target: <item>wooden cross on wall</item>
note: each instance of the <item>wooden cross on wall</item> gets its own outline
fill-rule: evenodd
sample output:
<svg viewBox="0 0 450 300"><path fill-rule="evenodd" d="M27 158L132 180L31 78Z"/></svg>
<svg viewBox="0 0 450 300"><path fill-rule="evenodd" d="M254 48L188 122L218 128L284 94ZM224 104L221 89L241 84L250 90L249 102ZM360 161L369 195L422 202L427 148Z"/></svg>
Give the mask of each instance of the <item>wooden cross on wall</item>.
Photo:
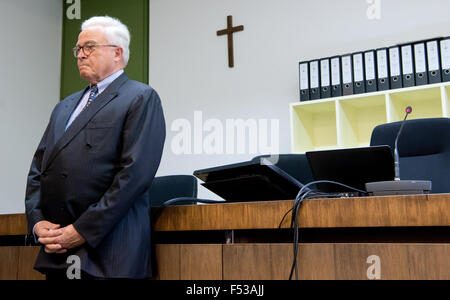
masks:
<svg viewBox="0 0 450 300"><path fill-rule="evenodd" d="M219 36L227 34L228 38L228 55L229 67L232 68L234 67L234 63L233 44L233 33L244 30L244 26L240 25L240 26L233 27L232 22L232 16L230 15L231 16L227 16L227 28L222 30L217 31L217 35Z"/></svg>

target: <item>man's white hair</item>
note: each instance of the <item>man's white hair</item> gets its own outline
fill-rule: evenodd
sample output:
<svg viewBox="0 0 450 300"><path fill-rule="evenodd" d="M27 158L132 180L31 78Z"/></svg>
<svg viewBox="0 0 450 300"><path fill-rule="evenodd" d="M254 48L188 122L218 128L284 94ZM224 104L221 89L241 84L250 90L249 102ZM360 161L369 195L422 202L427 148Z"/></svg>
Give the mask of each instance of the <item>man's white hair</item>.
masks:
<svg viewBox="0 0 450 300"><path fill-rule="evenodd" d="M130 54L129 48L130 40L130 34L127 26L123 24L120 20L107 16L95 16L86 20L82 23L81 30L83 31L87 29L98 29L102 30L105 36L109 43L115 45L120 46L123 50L123 59L126 66L128 62Z"/></svg>

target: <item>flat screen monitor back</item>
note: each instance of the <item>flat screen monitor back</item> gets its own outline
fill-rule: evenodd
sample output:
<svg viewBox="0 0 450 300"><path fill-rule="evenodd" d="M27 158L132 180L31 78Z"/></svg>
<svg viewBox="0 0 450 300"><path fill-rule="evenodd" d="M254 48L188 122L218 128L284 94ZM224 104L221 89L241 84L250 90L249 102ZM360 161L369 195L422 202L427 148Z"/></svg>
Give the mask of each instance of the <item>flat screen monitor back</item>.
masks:
<svg viewBox="0 0 450 300"><path fill-rule="evenodd" d="M227 201L232 202L264 201L273 200L291 200L295 199L300 189L303 185L294 178L268 161L263 159L260 163L253 161L199 170L194 171L194 175L203 181L202 185L218 195Z"/></svg>
<svg viewBox="0 0 450 300"><path fill-rule="evenodd" d="M315 151L305 152L315 180L328 180L338 182L360 190L365 191L365 183L383 181L389 181L394 179L394 161L391 147L383 145L384 146L378 146L344 149ZM342 192L351 192L353 190L337 185L324 183L317 186L321 191L329 193Z"/></svg>

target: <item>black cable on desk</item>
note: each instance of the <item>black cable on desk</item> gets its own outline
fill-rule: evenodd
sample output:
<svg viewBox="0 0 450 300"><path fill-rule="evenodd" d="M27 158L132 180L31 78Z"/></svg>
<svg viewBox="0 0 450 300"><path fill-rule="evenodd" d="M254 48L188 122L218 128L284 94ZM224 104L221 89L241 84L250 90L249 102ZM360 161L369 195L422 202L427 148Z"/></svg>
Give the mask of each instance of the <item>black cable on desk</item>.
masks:
<svg viewBox="0 0 450 300"><path fill-rule="evenodd" d="M291 228L293 227L294 231L293 252L293 262L289 278L290 281L295 271L296 279L298 281L298 271L297 258L298 254L299 234L298 215L301 205L305 199L323 198L338 197L342 197L342 194L330 193L326 193L318 191L311 190L306 187L313 185L324 183L329 183L339 185L358 192L364 195L368 193L341 183L332 181L325 180L321 180L308 183L301 188L295 200L292 208L284 215L282 220L279 226L280 226L284 219L290 211L292 211L291 224Z"/></svg>

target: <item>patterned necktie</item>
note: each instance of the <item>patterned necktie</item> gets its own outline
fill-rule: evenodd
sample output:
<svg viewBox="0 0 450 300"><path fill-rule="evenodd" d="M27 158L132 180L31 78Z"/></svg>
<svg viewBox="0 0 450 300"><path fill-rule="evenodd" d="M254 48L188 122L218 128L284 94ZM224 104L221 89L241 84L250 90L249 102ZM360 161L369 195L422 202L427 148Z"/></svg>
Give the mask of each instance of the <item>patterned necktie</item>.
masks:
<svg viewBox="0 0 450 300"><path fill-rule="evenodd" d="M95 86L92 86L90 92L88 100L84 108L83 109L83 110L87 108L94 100L96 97L98 93L98 89L97 85L93 85Z"/></svg>

